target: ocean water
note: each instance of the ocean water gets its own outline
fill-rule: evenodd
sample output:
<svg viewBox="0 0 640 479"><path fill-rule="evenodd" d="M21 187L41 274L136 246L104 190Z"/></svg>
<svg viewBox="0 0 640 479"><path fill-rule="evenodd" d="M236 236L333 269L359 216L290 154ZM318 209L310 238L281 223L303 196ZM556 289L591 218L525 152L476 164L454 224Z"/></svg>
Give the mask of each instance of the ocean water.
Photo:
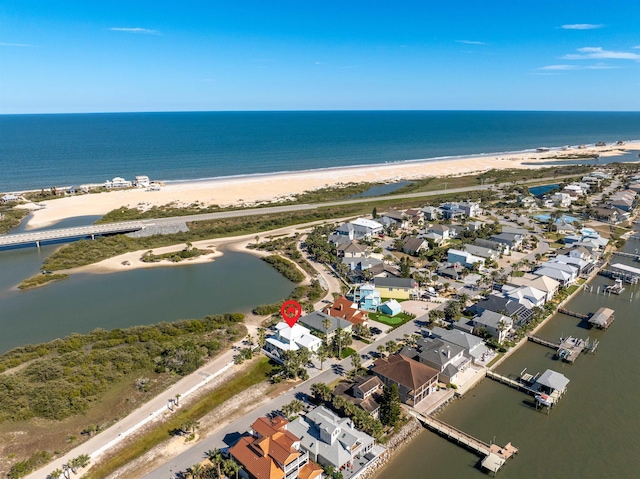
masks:
<svg viewBox="0 0 640 479"><path fill-rule="evenodd" d="M119 175L131 179L136 175L146 175L158 180L179 180L300 170L531 149L536 147L587 144L640 138L640 112L498 112L476 111L341 111L337 112L209 112L27 115L0 115L0 191L15 191L87 183L99 183Z"/></svg>

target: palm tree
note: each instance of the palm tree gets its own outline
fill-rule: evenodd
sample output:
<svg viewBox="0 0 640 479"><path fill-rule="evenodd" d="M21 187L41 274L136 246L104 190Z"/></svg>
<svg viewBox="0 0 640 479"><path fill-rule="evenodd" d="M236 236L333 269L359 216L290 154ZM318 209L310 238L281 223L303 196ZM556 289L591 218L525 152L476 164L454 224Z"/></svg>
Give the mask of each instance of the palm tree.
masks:
<svg viewBox="0 0 640 479"><path fill-rule="evenodd" d="M223 457L221 451L217 449L213 449L206 451L205 455L209 460L215 466L217 470L218 477L221 477L221 465L223 461Z"/></svg>
<svg viewBox="0 0 640 479"><path fill-rule="evenodd" d="M328 318L324 318L322 322L323 326L325 329L325 342L328 338L328 331L331 326L332 323L330 319Z"/></svg>
<svg viewBox="0 0 640 479"><path fill-rule="evenodd" d="M175 402L176 407L179 407L179 400L181 396L180 394L176 394L174 404Z"/></svg>
<svg viewBox="0 0 640 479"><path fill-rule="evenodd" d="M198 463L197 463L192 466L185 471L194 479L199 479L202 477L204 470L202 466Z"/></svg>
<svg viewBox="0 0 640 479"><path fill-rule="evenodd" d="M328 352L327 348L325 344L321 344L316 353L317 356L321 363L321 370L323 370L323 365L324 361L328 358Z"/></svg>
<svg viewBox="0 0 640 479"><path fill-rule="evenodd" d="M76 463L77 467L82 468L87 467L90 463L90 456L86 454L82 454L76 458Z"/></svg>
<svg viewBox="0 0 640 479"><path fill-rule="evenodd" d="M238 475L241 468L233 459L229 459L224 461L224 466L225 472L228 476L231 472L235 475L235 479L238 479Z"/></svg>
<svg viewBox="0 0 640 479"><path fill-rule="evenodd" d="M49 478L52 479L59 479L63 474L62 470L58 469L56 469L49 474Z"/></svg>
<svg viewBox="0 0 640 479"><path fill-rule="evenodd" d="M459 293L458 296L458 300L462 308L465 308L467 303L469 299L469 295L466 293Z"/></svg>
<svg viewBox="0 0 640 479"><path fill-rule="evenodd" d="M261 327L257 329L257 337L258 345L259 345L261 349L265 347L266 343L266 329Z"/></svg>

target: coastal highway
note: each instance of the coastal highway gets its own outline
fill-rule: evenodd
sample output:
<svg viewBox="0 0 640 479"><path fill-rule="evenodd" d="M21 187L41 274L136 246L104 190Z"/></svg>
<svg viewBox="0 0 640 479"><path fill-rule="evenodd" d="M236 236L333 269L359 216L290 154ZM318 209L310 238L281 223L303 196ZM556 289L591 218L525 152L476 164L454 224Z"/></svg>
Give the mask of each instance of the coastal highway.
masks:
<svg viewBox="0 0 640 479"><path fill-rule="evenodd" d="M211 220L238 217L260 215L317 209L326 207L350 205L383 201L389 201L410 199L449 194L486 190L510 185L512 183L503 183L499 184L479 185L467 187L439 190L373 197L349 199L318 203L289 205L246 209L223 212L164 218L143 220L141 222L147 225L156 225ZM564 175L555 177L541 178L519 182L518 184L527 184L561 180L561 179L574 177L576 175Z"/></svg>

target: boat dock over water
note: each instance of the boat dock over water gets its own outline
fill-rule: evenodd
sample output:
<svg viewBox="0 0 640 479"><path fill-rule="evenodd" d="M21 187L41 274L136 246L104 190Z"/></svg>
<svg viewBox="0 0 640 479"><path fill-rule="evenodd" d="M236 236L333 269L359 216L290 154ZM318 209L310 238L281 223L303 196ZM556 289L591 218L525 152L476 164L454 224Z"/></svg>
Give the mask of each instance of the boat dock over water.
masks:
<svg viewBox="0 0 640 479"><path fill-rule="evenodd" d="M572 364L582 352L595 352L596 349L599 343L597 340L591 341L588 339L584 340L570 336L566 338L560 338L560 342L554 342L534 335L530 335L526 338L530 341L556 350L556 356L566 362ZM612 320L608 321L610 325Z"/></svg>
<svg viewBox="0 0 640 479"><path fill-rule="evenodd" d="M541 376L538 372L535 376L527 373L525 368L521 373L519 378L516 380L489 370L486 371L486 376L496 381L533 396L536 402L536 406L539 404L548 408L554 407L564 394L569 381L564 375L555 371L548 369Z"/></svg>
<svg viewBox="0 0 640 479"><path fill-rule="evenodd" d="M477 454L484 457L481 463L482 468L489 471L495 475L498 471L506 462L506 460L517 454L518 449L509 443L505 446L501 447L495 444L489 444L443 422L432 416L422 414L409 407L408 412L415 417L427 428L443 436L453 442L472 451Z"/></svg>
<svg viewBox="0 0 640 479"><path fill-rule="evenodd" d="M616 279L620 279L627 283L632 284L637 284L640 280L640 268L633 267L620 263L615 263L610 265L608 269L601 269L598 274L608 277Z"/></svg>

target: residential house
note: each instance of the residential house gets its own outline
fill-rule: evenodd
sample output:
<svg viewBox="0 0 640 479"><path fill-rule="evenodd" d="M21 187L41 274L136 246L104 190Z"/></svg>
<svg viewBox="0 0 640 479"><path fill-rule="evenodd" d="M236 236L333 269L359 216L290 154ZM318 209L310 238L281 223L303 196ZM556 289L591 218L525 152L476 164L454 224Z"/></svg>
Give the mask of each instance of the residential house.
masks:
<svg viewBox="0 0 640 479"><path fill-rule="evenodd" d="M21 197L18 196L14 194L5 194L0 199L3 203L16 202L21 200Z"/></svg>
<svg viewBox="0 0 640 479"><path fill-rule="evenodd" d="M371 414L373 417L378 418L383 385L382 381L376 376L355 376L352 383L340 382L333 391L334 396L341 396L346 400L360 407Z"/></svg>
<svg viewBox="0 0 640 479"><path fill-rule="evenodd" d="M464 268L472 269L476 263L479 263L479 266L484 266L484 258L478 257L480 256L475 256L467 251L463 251L451 248L447 253L448 256L447 261L450 263L460 263Z"/></svg>
<svg viewBox="0 0 640 479"><path fill-rule="evenodd" d="M370 237L374 235L380 235L383 231L383 227L380 223L376 221L363 218L358 218L350 222L363 237Z"/></svg>
<svg viewBox="0 0 640 479"><path fill-rule="evenodd" d="M288 431L287 426L290 422L281 416L270 417L261 417L252 424L251 436L243 436L234 446L229 449L229 453L242 467L250 479L317 479L323 477L323 468L310 461L308 452L301 449L301 443L300 438Z"/></svg>
<svg viewBox="0 0 640 479"><path fill-rule="evenodd" d="M594 219L614 224L620 223L623 219L623 211L618 208L611 206L597 206L591 208L591 212Z"/></svg>
<svg viewBox="0 0 640 479"><path fill-rule="evenodd" d="M367 312L358 309L358 304L349 300L344 296L337 298L332 305L328 305L323 308L322 313L335 317L344 319L355 325L358 324L362 324L366 325L368 320L368 316Z"/></svg>
<svg viewBox="0 0 640 479"><path fill-rule="evenodd" d="M490 352L484 341L476 336L459 330L453 329L451 330L438 327L435 327L429 331L431 336L440 339L446 343L454 344L463 348L464 350L464 355L470 357L474 363L482 362Z"/></svg>
<svg viewBox="0 0 640 479"><path fill-rule="evenodd" d="M551 198L554 202L554 204L560 207L568 207L571 203L573 201L573 197L568 193L562 192L557 192L551 196Z"/></svg>
<svg viewBox="0 0 640 479"><path fill-rule="evenodd" d="M348 238L349 243L356 239L356 233L354 225L348 222L341 225L334 231L335 235Z"/></svg>
<svg viewBox="0 0 640 479"><path fill-rule="evenodd" d="M445 225L436 224L428 227L426 229L427 234L423 237L434 240L438 244L439 244L450 239L450 230L449 226ZM432 237L429 237L429 234L432 234Z"/></svg>
<svg viewBox="0 0 640 479"><path fill-rule="evenodd" d="M570 223L565 221L562 219L558 219L555 223L555 228L557 233L564 235L571 234L575 234L577 230L577 228Z"/></svg>
<svg viewBox="0 0 640 479"><path fill-rule="evenodd" d="M457 262L455 263L447 263L439 266L437 270L437 274L441 276L447 277L455 280L459 280L463 272L464 268L462 264Z"/></svg>
<svg viewBox="0 0 640 479"><path fill-rule="evenodd" d="M475 245L479 246L498 251L504 254L509 254L509 245L505 243L498 242L490 239L477 238L473 241Z"/></svg>
<svg viewBox="0 0 640 479"><path fill-rule="evenodd" d="M531 286L510 287L506 285L502 287L502 292L509 298L519 302L529 309L536 307L542 307L546 301L546 294L545 292Z"/></svg>
<svg viewBox="0 0 640 479"><path fill-rule="evenodd" d="M571 264L550 260L541 264L535 271L536 274L541 275L548 276L560 282L562 286L569 286L577 281L579 273L579 267Z"/></svg>
<svg viewBox="0 0 640 479"><path fill-rule="evenodd" d="M472 244L467 244L463 246L463 247L466 252L474 256L482 258L492 261L498 259L500 254L499 251Z"/></svg>
<svg viewBox="0 0 640 479"><path fill-rule="evenodd" d="M523 196L519 198L519 202L520 206L524 208L531 209L535 207L537 203L535 198L532 196Z"/></svg>
<svg viewBox="0 0 640 479"><path fill-rule="evenodd" d="M504 295L491 294L485 299L478 302L469 308L469 311L477 315L481 315L487 310L492 312L506 315L511 318L515 318L518 325L528 323L533 317L533 311L519 302Z"/></svg>
<svg viewBox="0 0 640 479"><path fill-rule="evenodd" d="M298 323L291 327L283 321L275 325L276 333L274 336L267 337L264 349L276 360L280 361L285 351L295 351L305 348L313 352L317 351L322 343L321 339L311 334L310 330Z"/></svg>
<svg viewBox="0 0 640 479"><path fill-rule="evenodd" d="M471 359L464 355L464 348L460 346L435 338L423 338L418 341L418 348L420 352L418 356L420 362L439 371L439 380L445 383L453 383L457 382L458 374L464 371L471 363Z"/></svg>
<svg viewBox="0 0 640 479"><path fill-rule="evenodd" d="M570 255L566 255L558 254L555 258L551 259L550 262L568 264L576 267L578 270L577 274L579 275L583 274L588 275L594 268L594 263L586 261L578 257Z"/></svg>
<svg viewBox="0 0 640 479"><path fill-rule="evenodd" d="M387 212L381 215L380 223L387 227L393 226L399 228L407 228L409 225L409 220L402 212L392 209Z"/></svg>
<svg viewBox="0 0 640 479"><path fill-rule="evenodd" d="M331 466L338 470L350 464L360 464L359 458L372 460L376 458L372 453L374 438L362 432L355 428L351 419L340 417L324 407L320 406L307 413L304 417L300 417L288 424L287 429L300 439L301 448L309 453L310 459L324 466Z"/></svg>
<svg viewBox="0 0 640 479"><path fill-rule="evenodd" d="M424 214L425 221L426 220L431 221L435 221L439 219L442 215L440 209L436 207L431 206L427 206L421 210Z"/></svg>
<svg viewBox="0 0 640 479"><path fill-rule="evenodd" d="M504 232L490 237L491 240L507 246L512 250L518 250L522 247L523 235L519 234L511 233L506 233Z"/></svg>
<svg viewBox="0 0 640 479"><path fill-rule="evenodd" d="M373 257L341 257L341 262L347 265L350 271L365 271L375 267L379 265L383 264L383 260Z"/></svg>
<svg viewBox="0 0 640 479"><path fill-rule="evenodd" d="M132 182L120 177L116 177L111 180L112 181L107 180L104 185L107 188L129 188L133 186Z"/></svg>
<svg viewBox="0 0 640 479"><path fill-rule="evenodd" d="M341 318L332 316L319 311L315 311L311 313L301 317L296 324L300 323L311 330L327 336L330 340L336 333L338 328L351 333L353 328L353 323ZM326 319L328 322L324 323Z"/></svg>
<svg viewBox="0 0 640 479"><path fill-rule="evenodd" d="M357 241L349 241L349 242L340 244L336 246L338 256L346 258L359 258L366 257L369 255L368 246L359 244Z"/></svg>
<svg viewBox="0 0 640 479"><path fill-rule="evenodd" d="M594 258L591 252L583 246L577 245L575 244L570 247L562 248L556 251L558 255L567 255L572 257L577 258L587 262L593 262Z"/></svg>
<svg viewBox="0 0 640 479"><path fill-rule="evenodd" d="M402 402L411 406L416 406L430 394L437 391L437 386L439 375L438 371L424 364L409 358L400 354L396 354L385 358L379 358L375 360L372 372L387 386L394 384L398 387L399 397Z"/></svg>
<svg viewBox="0 0 640 479"><path fill-rule="evenodd" d="M517 287L522 286L530 286L545 293L545 302L552 300L559 288L560 283L554 279L546 276L541 276L536 274L526 273L521 277L511 277L508 281L507 285L512 285Z"/></svg>
<svg viewBox="0 0 640 479"><path fill-rule="evenodd" d="M493 311L488 310L484 310L481 314L473 318L473 323L476 330L483 329L500 343L502 343L506 338L513 326L513 320L509 317Z"/></svg>
<svg viewBox="0 0 640 479"><path fill-rule="evenodd" d="M424 239L410 236L405 239L403 245L402 249L404 253L414 256L418 255L424 251L428 251L429 247L428 242Z"/></svg>
<svg viewBox="0 0 640 479"><path fill-rule="evenodd" d="M458 207L462 210L465 216L469 218L479 216L481 213L481 209L480 205L476 202L469 201L466 201L458 203Z"/></svg>
<svg viewBox="0 0 640 479"><path fill-rule="evenodd" d="M142 175L140 176L136 176L134 182L134 186L141 188L148 188L150 185L150 180L148 176Z"/></svg>
<svg viewBox="0 0 640 479"><path fill-rule="evenodd" d="M405 211L405 215L408 217L412 224L417 225L421 225L424 223L425 219L425 214L422 210L413 208L414 209L409 209Z"/></svg>
<svg viewBox="0 0 640 479"><path fill-rule="evenodd" d="M387 301L380 305L379 310L382 313L392 317L402 312L401 305L394 299Z"/></svg>
<svg viewBox="0 0 640 479"><path fill-rule="evenodd" d="M358 290L356 301L358 302L360 309L367 311L377 311L379 306L382 304L381 298L380 291L376 290L375 286L372 284L362 284Z"/></svg>
<svg viewBox="0 0 640 479"><path fill-rule="evenodd" d="M459 207L458 203L451 202L447 202L440 205L439 209L440 209L443 218L450 220L463 217L465 215L465 211Z"/></svg>
<svg viewBox="0 0 640 479"><path fill-rule="evenodd" d="M410 299L418 296L418 284L412 278L384 278L376 277L374 280L375 289L379 292L381 297L395 299Z"/></svg>

